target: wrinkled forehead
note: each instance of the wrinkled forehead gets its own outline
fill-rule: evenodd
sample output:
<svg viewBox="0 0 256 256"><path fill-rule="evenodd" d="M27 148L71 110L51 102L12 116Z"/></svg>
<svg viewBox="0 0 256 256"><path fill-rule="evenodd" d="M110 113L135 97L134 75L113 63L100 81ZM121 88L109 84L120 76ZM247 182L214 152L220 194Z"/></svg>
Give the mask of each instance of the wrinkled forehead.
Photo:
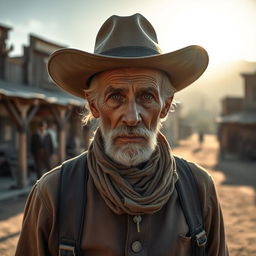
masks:
<svg viewBox="0 0 256 256"><path fill-rule="evenodd" d="M116 69L103 72L98 74L93 78L91 86L97 86L98 88L105 89L103 88L110 86L108 85L115 86L127 86L132 84L133 85L140 86L159 87L162 81L164 73L163 72L156 69L140 68L123 68L121 69Z"/></svg>

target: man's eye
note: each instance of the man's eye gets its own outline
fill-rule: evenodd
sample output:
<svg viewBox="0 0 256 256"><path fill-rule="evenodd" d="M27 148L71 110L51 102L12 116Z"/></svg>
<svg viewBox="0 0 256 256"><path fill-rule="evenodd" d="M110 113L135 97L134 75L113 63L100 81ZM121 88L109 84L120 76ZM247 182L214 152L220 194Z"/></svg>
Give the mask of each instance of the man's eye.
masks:
<svg viewBox="0 0 256 256"><path fill-rule="evenodd" d="M118 94L112 94L110 97L111 99L116 100L120 98L120 95Z"/></svg>
<svg viewBox="0 0 256 256"><path fill-rule="evenodd" d="M116 93L111 95L110 95L109 99L113 100L114 101L121 101L123 97L122 96L121 94Z"/></svg>
<svg viewBox="0 0 256 256"><path fill-rule="evenodd" d="M143 97L143 100L149 101L153 99L153 95L151 94L143 94L142 99Z"/></svg>

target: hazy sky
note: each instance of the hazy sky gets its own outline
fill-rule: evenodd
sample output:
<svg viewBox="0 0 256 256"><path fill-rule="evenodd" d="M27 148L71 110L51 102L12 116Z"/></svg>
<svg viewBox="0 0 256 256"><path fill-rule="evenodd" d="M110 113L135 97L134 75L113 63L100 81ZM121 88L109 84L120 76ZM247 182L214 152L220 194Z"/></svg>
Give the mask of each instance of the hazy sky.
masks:
<svg viewBox="0 0 256 256"><path fill-rule="evenodd" d="M251 61L256 61L256 0L136 0L61 0L43 0L39 1L35 0L0 0L0 23L13 27L10 36L9 44L13 44L15 48L12 54L21 54L22 50L22 44L28 44L28 34L33 33L51 41L71 47L91 52L93 52L94 42L97 31L105 20L113 14L124 16L133 14L139 12L145 16L153 25L157 32L159 42L164 52L172 51L193 44L198 44L204 47L208 50L210 57L210 65L214 66L224 61L239 59L243 59Z"/></svg>

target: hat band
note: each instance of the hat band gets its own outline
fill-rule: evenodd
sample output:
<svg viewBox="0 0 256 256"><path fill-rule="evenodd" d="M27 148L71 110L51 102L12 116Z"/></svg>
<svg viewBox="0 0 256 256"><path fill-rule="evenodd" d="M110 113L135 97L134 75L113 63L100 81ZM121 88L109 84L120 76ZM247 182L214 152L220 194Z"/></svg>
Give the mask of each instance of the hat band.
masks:
<svg viewBox="0 0 256 256"><path fill-rule="evenodd" d="M160 54L160 52L150 48L139 46L128 46L126 47L119 47L110 49L106 51L99 53L102 55L112 56L121 57L137 57L150 56L158 54Z"/></svg>

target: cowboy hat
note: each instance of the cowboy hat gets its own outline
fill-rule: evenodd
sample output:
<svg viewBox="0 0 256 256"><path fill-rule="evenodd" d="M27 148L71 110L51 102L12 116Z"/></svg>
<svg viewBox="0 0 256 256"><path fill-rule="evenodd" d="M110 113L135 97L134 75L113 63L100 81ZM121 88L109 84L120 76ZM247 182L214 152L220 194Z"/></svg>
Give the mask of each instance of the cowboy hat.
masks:
<svg viewBox="0 0 256 256"><path fill-rule="evenodd" d="M79 97L84 98L84 94L83 90L88 87L88 82L92 76L97 73L113 69L129 67L136 67L157 69L165 72L169 77L173 87L178 91L186 87L199 78L206 68L208 64L208 54L202 47L194 45L189 46L173 52L163 54L158 44L156 33L150 22L145 17L140 14L135 14L131 16L123 17L112 15L102 26L97 34L94 52L94 54L74 49L62 49L58 50L51 55L48 62L48 71L51 77L56 84L68 92Z"/></svg>

